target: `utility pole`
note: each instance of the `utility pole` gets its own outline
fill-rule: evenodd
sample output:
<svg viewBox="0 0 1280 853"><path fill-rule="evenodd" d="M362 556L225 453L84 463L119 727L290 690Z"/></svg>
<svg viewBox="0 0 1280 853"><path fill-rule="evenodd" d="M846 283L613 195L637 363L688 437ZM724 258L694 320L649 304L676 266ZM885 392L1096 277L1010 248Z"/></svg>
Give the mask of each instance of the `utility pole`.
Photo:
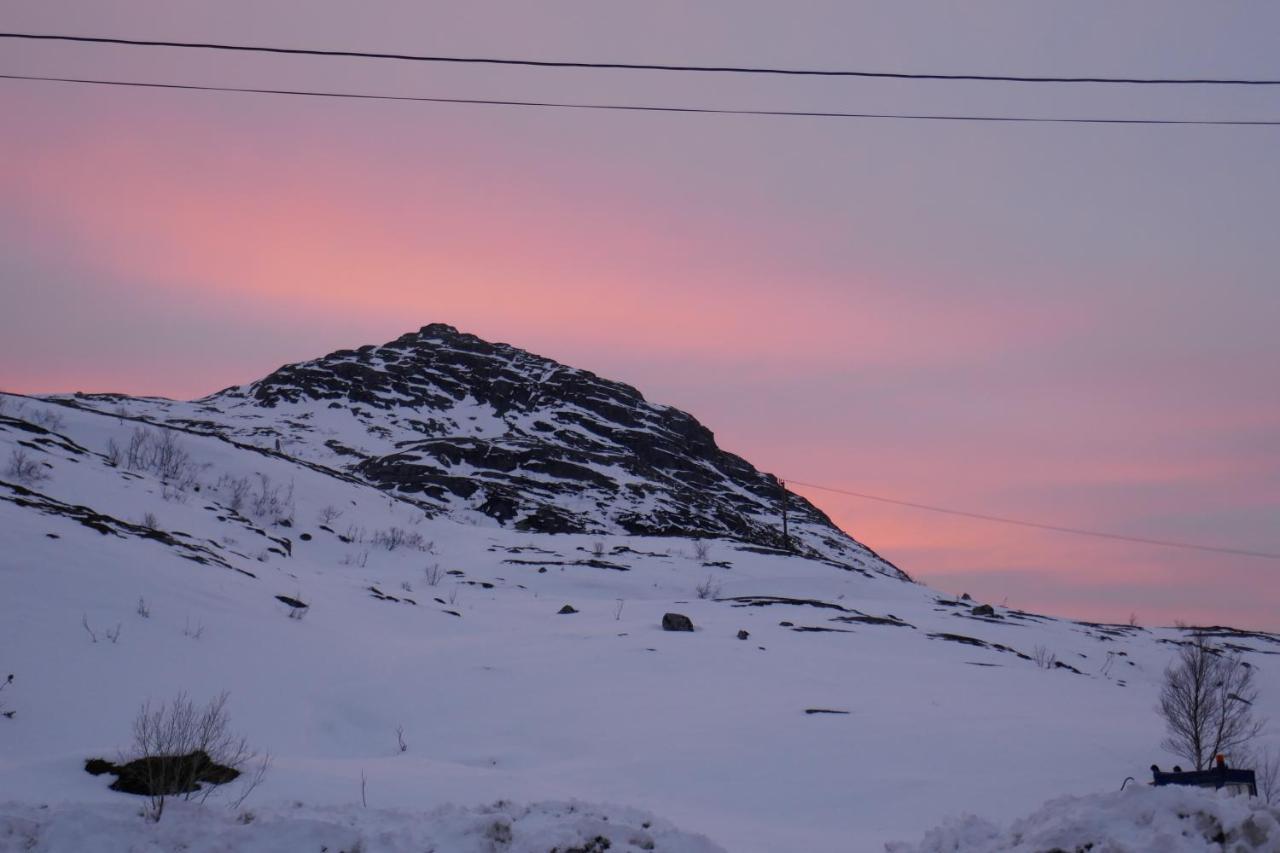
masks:
<svg viewBox="0 0 1280 853"><path fill-rule="evenodd" d="M787 490L785 481L779 479L782 518L784 546L785 550L790 551L791 547L789 536L788 523Z"/></svg>

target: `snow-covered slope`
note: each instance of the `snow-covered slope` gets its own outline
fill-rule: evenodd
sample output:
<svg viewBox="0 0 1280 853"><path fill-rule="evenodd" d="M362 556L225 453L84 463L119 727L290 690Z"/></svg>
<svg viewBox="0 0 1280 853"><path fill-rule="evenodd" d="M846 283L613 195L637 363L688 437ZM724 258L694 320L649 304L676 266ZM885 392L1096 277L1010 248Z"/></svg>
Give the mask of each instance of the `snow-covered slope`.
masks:
<svg viewBox="0 0 1280 853"><path fill-rule="evenodd" d="M353 831L368 850L394 850L400 818L350 817L365 792L369 810L426 813L452 802L473 815L495 803L586 802L591 816L624 815L632 807L673 822L668 850L703 849L693 832L730 851L875 850L888 840L917 838L948 815L968 811L1007 820L1054 796L1110 791L1163 756L1154 701L1161 671L1190 629L1151 629L1072 622L948 597L884 571L770 550L740 537L628 536L602 524L599 532L552 534L499 525L413 490L383 490L321 455L324 411L358 422L351 409L312 409L318 435L250 436L253 414L273 430L290 402L264 408L241 391L243 408L211 428L166 428L161 421L186 418L177 403L0 397L0 674L15 673L0 701L0 787L0 822L0 851L47 824L54 833L132 819L138 805L83 771L84 759L126 751L138 706L186 690L198 701L228 690L233 727L274 756L274 766L249 805L274 822L296 801L327 813L342 846ZM1260 674L1260 714L1277 717L1276 636L1202 629L1244 653ZM685 613L698 628L692 633L662 631L664 613ZM404 838L452 838L449 821ZM279 596L309 605L300 619ZM37 806L62 803L48 823Z"/></svg>
<svg viewBox="0 0 1280 853"><path fill-rule="evenodd" d="M437 323L380 346L366 346L283 367L263 379L191 403L101 395L79 396L71 401L100 411L124 413L234 438L337 469L420 502L427 511L479 523L542 533L576 532L668 536L724 536L766 547L784 548L780 482L717 446L711 432L686 412L647 402L638 390L503 344L492 344ZM902 576L899 571L843 532L801 496L788 497L791 545L801 552L837 561L854 569Z"/></svg>

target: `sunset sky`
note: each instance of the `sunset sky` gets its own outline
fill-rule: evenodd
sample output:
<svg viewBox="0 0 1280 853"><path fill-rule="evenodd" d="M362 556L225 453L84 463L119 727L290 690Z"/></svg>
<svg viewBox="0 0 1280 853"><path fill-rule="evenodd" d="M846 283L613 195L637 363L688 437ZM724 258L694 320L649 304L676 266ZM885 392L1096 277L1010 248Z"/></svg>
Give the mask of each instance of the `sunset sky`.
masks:
<svg viewBox="0 0 1280 853"><path fill-rule="evenodd" d="M721 445L781 477L911 501L1144 537L1280 553L1280 128L963 124L584 112L142 90L0 80L0 388L16 392L111 391L189 398L257 378L278 366L443 322L638 386L649 399L687 409L714 430ZM8 2L0 13L0 30L458 55L997 74L1280 77L1280 7L1270 3L764 3L400 3ZM1280 87L1113 87L776 78L458 66L0 41L0 73L438 96L857 111L1121 117L1280 119ZM1122 544L935 514L800 488L848 531L924 582L995 603L1096 620L1215 622L1280 631L1280 561Z"/></svg>

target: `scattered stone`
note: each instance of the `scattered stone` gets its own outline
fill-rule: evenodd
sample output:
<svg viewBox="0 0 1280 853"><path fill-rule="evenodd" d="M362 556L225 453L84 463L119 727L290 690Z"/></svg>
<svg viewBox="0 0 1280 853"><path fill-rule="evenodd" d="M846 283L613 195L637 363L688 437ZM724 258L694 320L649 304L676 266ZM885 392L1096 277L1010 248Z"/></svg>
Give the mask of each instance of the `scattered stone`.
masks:
<svg viewBox="0 0 1280 853"><path fill-rule="evenodd" d="M750 635L748 631L744 630L739 630L737 633L737 638L740 640L747 640Z"/></svg>
<svg viewBox="0 0 1280 853"><path fill-rule="evenodd" d="M686 631L690 632L694 631L694 626L690 618L682 614L674 613L665 613L662 619L662 627L664 631Z"/></svg>
<svg viewBox="0 0 1280 853"><path fill-rule="evenodd" d="M788 621L782 621L778 624L782 627L793 627L795 623Z"/></svg>
<svg viewBox="0 0 1280 853"><path fill-rule="evenodd" d="M971 614L975 616L995 616L995 609L989 604L982 604L971 609Z"/></svg>
<svg viewBox="0 0 1280 853"><path fill-rule="evenodd" d="M300 540L305 541L311 541L313 537L310 533L304 532L300 534Z"/></svg>
<svg viewBox="0 0 1280 853"><path fill-rule="evenodd" d="M557 613L562 615L566 614L574 614L580 612L570 605L566 603Z"/></svg>
<svg viewBox="0 0 1280 853"><path fill-rule="evenodd" d="M283 595L276 595L275 598L279 601L294 609L306 609L309 605L299 599Z"/></svg>
<svg viewBox="0 0 1280 853"><path fill-rule="evenodd" d="M818 708L808 708L804 713L808 715L824 714L841 715L848 715L851 713L847 710L842 710Z"/></svg>

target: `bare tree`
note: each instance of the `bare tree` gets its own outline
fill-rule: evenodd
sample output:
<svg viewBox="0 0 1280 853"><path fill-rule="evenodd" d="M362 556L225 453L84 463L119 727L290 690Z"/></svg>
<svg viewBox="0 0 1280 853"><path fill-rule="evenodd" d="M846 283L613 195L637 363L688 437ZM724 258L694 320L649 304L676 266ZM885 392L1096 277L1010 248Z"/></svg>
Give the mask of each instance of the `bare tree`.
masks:
<svg viewBox="0 0 1280 853"><path fill-rule="evenodd" d="M1275 806L1280 805L1280 750L1267 747L1256 753L1252 762L1254 766L1259 795L1268 805Z"/></svg>
<svg viewBox="0 0 1280 853"><path fill-rule="evenodd" d="M16 713L15 711L7 707L4 703L0 702L0 715L8 719L13 719ZM14 682L14 674L9 674L5 680L0 683L0 692ZM4 399L0 397L0 402Z"/></svg>
<svg viewBox="0 0 1280 853"><path fill-rule="evenodd" d="M1258 695L1253 668L1238 655L1229 654L1211 644L1202 635L1181 646L1177 656L1165 671L1158 709L1166 724L1166 735L1162 747L1189 762L1198 770L1207 769L1216 755L1244 750L1262 731L1265 723L1254 716L1253 707Z"/></svg>

